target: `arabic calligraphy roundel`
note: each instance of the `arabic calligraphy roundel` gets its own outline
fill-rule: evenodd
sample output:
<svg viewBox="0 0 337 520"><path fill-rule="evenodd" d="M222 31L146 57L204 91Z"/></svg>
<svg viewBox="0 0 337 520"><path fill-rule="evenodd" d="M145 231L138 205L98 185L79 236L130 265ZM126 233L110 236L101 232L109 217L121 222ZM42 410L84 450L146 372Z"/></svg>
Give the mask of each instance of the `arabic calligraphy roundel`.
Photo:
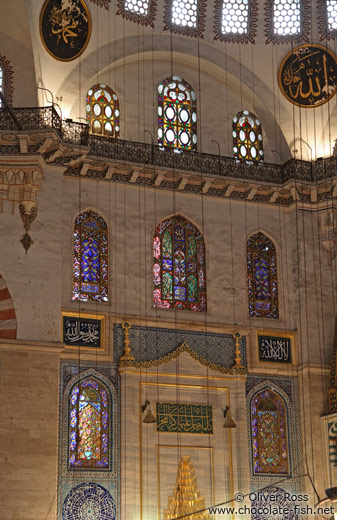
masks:
<svg viewBox="0 0 337 520"><path fill-rule="evenodd" d="M69 492L64 501L62 512L62 520L94 520L98 519L103 520L114 520L116 516L116 509L114 501L109 492L103 487L95 483L83 483L78 485Z"/></svg>
<svg viewBox="0 0 337 520"><path fill-rule="evenodd" d="M83 0L46 0L42 8L40 16L40 35L43 43L47 51L55 58L62 61L69 61L74 59L80 55L86 47L90 38L91 30L91 20L88 8Z"/></svg>
<svg viewBox="0 0 337 520"><path fill-rule="evenodd" d="M297 47L288 53L282 62L279 69L278 78L279 85L282 92L287 99L294 104L303 107L316 107L326 102L333 97L337 89L337 68L336 57L331 51L320 45L312 44L306 44Z"/></svg>

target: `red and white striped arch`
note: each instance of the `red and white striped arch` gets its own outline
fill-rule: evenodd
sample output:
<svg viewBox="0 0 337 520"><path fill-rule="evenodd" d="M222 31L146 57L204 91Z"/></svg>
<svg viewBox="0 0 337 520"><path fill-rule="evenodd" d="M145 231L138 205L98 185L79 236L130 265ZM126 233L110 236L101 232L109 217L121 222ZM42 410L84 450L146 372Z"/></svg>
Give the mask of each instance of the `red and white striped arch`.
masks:
<svg viewBox="0 0 337 520"><path fill-rule="evenodd" d="M10 293L6 285L4 280L0 274L0 339L16 339L16 334L17 326L15 309L13 303Z"/></svg>

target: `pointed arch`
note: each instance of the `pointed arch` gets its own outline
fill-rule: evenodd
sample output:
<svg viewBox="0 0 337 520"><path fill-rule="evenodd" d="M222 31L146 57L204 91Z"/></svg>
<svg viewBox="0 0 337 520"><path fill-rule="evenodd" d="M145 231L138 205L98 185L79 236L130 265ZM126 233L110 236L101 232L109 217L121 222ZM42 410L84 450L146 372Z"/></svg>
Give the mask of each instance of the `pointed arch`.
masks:
<svg viewBox="0 0 337 520"><path fill-rule="evenodd" d="M257 162L262 161L264 156L263 147L262 125L256 116L248 111L244 110L237 113L234 117L232 122L233 146L234 157L243 161L252 161Z"/></svg>
<svg viewBox="0 0 337 520"><path fill-rule="evenodd" d="M92 210L89 210L82 213L75 218L74 227L73 260L73 300L108 302L108 230L107 225L104 219Z"/></svg>
<svg viewBox="0 0 337 520"><path fill-rule="evenodd" d="M110 137L119 137L119 133L120 129L119 124L120 115L118 98L114 91L108 86L104 84L98 84L89 89L86 100L86 116L89 123L89 129L90 133Z"/></svg>
<svg viewBox="0 0 337 520"><path fill-rule="evenodd" d="M155 228L153 240L153 264L154 306L158 308L189 310L199 312L206 312L207 308L206 283L206 270L205 247L203 236L192 223L181 215L175 215L161 221Z"/></svg>
<svg viewBox="0 0 337 520"><path fill-rule="evenodd" d="M9 291L4 280L0 273L0 339L16 339L17 329L17 323L15 310L13 302Z"/></svg>
<svg viewBox="0 0 337 520"><path fill-rule="evenodd" d="M247 239L247 282L248 294L249 316L254 317L279 318L278 290L276 250L273 242L260 231Z"/></svg>
<svg viewBox="0 0 337 520"><path fill-rule="evenodd" d="M171 148L177 150L197 150L197 122L196 95L191 85L178 76L173 76L162 81L158 87L158 141L159 145Z"/></svg>
<svg viewBox="0 0 337 520"><path fill-rule="evenodd" d="M73 377L65 388L63 402L64 417L63 422L63 431L64 439L67 439L64 455L64 466L69 470L88 470L107 471L116 470L115 454L112 449L117 439L113 439L117 434L117 392L108 379L96 370L90 368Z"/></svg>
<svg viewBox="0 0 337 520"><path fill-rule="evenodd" d="M248 393L249 413L250 421L249 421L251 441L252 472L254 476L263 475L291 475L291 452L289 442L291 435L288 415L291 410L290 402L286 395L273 383L266 381L254 388Z"/></svg>

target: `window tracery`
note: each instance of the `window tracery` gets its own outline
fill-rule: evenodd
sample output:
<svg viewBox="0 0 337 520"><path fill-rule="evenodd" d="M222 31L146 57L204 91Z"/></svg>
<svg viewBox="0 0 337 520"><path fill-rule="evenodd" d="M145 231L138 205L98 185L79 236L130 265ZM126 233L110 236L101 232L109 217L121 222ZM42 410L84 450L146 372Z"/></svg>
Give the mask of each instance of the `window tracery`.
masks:
<svg viewBox="0 0 337 520"><path fill-rule="evenodd" d="M119 118L120 114L118 98L111 88L104 84L99 84L93 86L88 92L86 102L86 116L89 123L89 129L90 133L110 137L118 137L120 129L119 124Z"/></svg>
<svg viewBox="0 0 337 520"><path fill-rule="evenodd" d="M197 123L196 100L196 94L190 85L178 76L172 76L161 83L158 87L158 141L159 145L171 148L177 150L197 150Z"/></svg>
<svg viewBox="0 0 337 520"><path fill-rule="evenodd" d="M295 43L297 44L309 41L310 31L310 25L311 5L309 0L266 0L265 7L265 34L267 38L266 43L272 43L276 44L283 43Z"/></svg>
<svg viewBox="0 0 337 520"><path fill-rule="evenodd" d="M165 3L164 12L164 30L169 30L175 33L197 37L203 38L203 33L205 29L205 19L206 5L205 0L170 0Z"/></svg>
<svg viewBox="0 0 337 520"><path fill-rule="evenodd" d="M124 18L140 24L146 26L151 25L149 26L154 27L154 22L156 14L157 6L156 0L118 0L117 3L118 9L116 14L120 15Z"/></svg>
<svg viewBox="0 0 337 520"><path fill-rule="evenodd" d="M83 379L73 386L69 395L69 455L68 460L69 468L107 468L109 465L110 455L109 451L111 443L109 437L109 422L111 419L111 400L108 390L102 382L93 377L88 377Z"/></svg>
<svg viewBox="0 0 337 520"><path fill-rule="evenodd" d="M257 15L258 5L256 0L216 0L214 12L214 32L215 34L214 39L228 42L245 43L255 43L255 39L257 26Z"/></svg>
<svg viewBox="0 0 337 520"><path fill-rule="evenodd" d="M248 288L249 316L256 317L279 318L278 301L278 293L277 274L276 251L273 242L260 232L250 237L247 242L247 276Z"/></svg>
<svg viewBox="0 0 337 520"><path fill-rule="evenodd" d="M337 0L317 0L317 14L318 24L320 35L320 40L335 40L337 33Z"/></svg>
<svg viewBox="0 0 337 520"><path fill-rule="evenodd" d="M155 230L153 244L153 271L154 293L154 306L160 308L186 310L201 312L206 312L207 301L206 296L206 280L205 247L203 237L195 226L181 216L177 215L166 219L159 223Z"/></svg>
<svg viewBox="0 0 337 520"><path fill-rule="evenodd" d="M275 392L267 388L254 395L251 402L251 423L252 445L253 471L254 475L270 474L281 475L289 475L290 471L288 437L288 431L286 405L282 397Z"/></svg>
<svg viewBox="0 0 337 520"><path fill-rule="evenodd" d="M73 273L73 300L108 302L108 233L107 226L103 218L90 210L81 214L75 219L74 232Z"/></svg>
<svg viewBox="0 0 337 520"><path fill-rule="evenodd" d="M233 146L234 157L240 160L257 162L263 160L263 147L262 126L260 122L254 114L252 114L246 110L245 110L238 113L234 116L232 124Z"/></svg>

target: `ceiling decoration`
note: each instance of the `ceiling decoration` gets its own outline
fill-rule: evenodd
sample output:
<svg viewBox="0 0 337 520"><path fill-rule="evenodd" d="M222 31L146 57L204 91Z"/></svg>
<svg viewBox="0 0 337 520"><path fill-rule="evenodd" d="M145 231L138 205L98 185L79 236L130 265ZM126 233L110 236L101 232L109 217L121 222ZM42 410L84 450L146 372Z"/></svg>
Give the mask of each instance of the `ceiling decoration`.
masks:
<svg viewBox="0 0 337 520"><path fill-rule="evenodd" d="M88 8L83 0L70 0L66 4L59 0L46 0L42 8L40 16L40 33L41 39L48 53L52 55L55 59L62 61L69 61L73 60L83 53L89 41L91 32L91 20Z"/></svg>

